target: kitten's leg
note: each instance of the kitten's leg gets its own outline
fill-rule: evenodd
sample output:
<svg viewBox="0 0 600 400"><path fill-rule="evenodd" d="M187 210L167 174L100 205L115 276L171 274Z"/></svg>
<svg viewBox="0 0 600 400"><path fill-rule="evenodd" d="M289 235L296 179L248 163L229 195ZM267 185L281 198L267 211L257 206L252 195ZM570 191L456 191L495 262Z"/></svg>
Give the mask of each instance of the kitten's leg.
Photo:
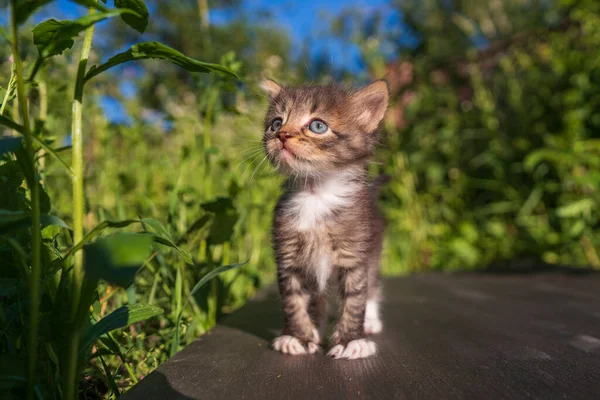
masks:
<svg viewBox="0 0 600 400"><path fill-rule="evenodd" d="M365 339L364 327L366 306L368 294L368 272L366 267L355 267L353 268L342 268L339 272L340 288L341 296L343 301L342 314L336 330L331 339L333 346L328 355L337 359L354 359L368 357L376 353L376 348L375 343L369 340Z"/></svg>
<svg viewBox="0 0 600 400"><path fill-rule="evenodd" d="M320 338L323 334L327 321L327 300L324 294L319 293L311 297L310 305L309 309L309 313L313 322L316 327L314 337L315 335L315 343L320 344Z"/></svg>
<svg viewBox="0 0 600 400"><path fill-rule="evenodd" d="M284 327L282 336L275 338L273 342L273 348L283 353L292 355L311 354L315 353L319 350L318 337L315 337L316 329L312 321L308 312L310 297L308 286L305 283L305 278L300 269L294 268L278 268L278 285L283 305L284 315Z"/></svg>
<svg viewBox="0 0 600 400"><path fill-rule="evenodd" d="M381 282L378 269L373 267L369 272L369 283L365 317L364 330L367 335L380 333L383 328L383 324L381 320L379 307L381 299Z"/></svg>

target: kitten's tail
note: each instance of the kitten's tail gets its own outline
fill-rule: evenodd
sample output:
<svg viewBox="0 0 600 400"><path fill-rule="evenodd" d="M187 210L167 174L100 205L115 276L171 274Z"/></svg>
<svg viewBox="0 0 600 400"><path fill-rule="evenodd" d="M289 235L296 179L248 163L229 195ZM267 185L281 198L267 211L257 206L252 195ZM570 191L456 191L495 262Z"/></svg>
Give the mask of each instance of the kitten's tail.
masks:
<svg viewBox="0 0 600 400"><path fill-rule="evenodd" d="M386 174L382 174L377 176L376 176L370 184L372 191L375 195L377 195L381 187L387 183L391 180L391 176Z"/></svg>

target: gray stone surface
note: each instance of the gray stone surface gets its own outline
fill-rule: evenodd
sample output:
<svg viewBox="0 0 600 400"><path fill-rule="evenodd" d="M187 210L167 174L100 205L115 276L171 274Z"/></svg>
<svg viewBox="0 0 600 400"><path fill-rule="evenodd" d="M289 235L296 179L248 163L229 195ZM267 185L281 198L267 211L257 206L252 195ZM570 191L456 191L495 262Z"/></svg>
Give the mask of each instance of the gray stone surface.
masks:
<svg viewBox="0 0 600 400"><path fill-rule="evenodd" d="M128 400L181 399L527 399L600 399L600 274L577 274L547 273L521 275L483 274L425 275L387 280L385 286L386 297L383 305L384 333L375 337L380 352L372 358L354 361L337 361L329 359L323 354L295 357L282 355L269 349L269 342L281 328L281 317L277 296L269 290L243 308L225 319L208 334L200 338L144 379L122 398Z"/></svg>

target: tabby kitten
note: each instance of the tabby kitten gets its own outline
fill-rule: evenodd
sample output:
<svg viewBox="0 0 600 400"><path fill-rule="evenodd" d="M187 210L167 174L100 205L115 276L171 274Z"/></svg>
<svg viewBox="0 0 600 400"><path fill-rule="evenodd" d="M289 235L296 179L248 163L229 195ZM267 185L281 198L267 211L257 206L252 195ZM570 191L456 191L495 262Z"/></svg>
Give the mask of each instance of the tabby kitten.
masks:
<svg viewBox="0 0 600 400"><path fill-rule="evenodd" d="M284 185L285 192L276 206L273 230L274 249L278 270L278 284L285 314L283 334L272 342L274 349L290 355L312 354L320 350L320 331L326 320L326 301L325 294L330 276L336 276L339 282L342 305L341 317L330 340L332 347L328 355L337 359L365 358L376 353L376 345L365 335L381 332L382 326L378 310L380 297L379 266L384 222L376 206L377 183L367 181L367 164L377 143L377 131L388 106L388 86L383 80L358 90L349 90L337 85L317 86L283 87L268 79L262 85L270 100L265 122L264 146L267 156L276 168L289 177Z"/></svg>

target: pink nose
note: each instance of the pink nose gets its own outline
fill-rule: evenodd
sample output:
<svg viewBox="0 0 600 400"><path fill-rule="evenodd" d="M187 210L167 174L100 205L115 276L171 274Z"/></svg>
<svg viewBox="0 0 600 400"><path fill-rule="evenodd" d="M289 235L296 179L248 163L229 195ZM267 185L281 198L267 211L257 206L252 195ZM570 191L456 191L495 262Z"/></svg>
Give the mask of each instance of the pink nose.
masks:
<svg viewBox="0 0 600 400"><path fill-rule="evenodd" d="M285 143L286 140L292 137L292 135L287 132L279 132L278 137L282 143Z"/></svg>

